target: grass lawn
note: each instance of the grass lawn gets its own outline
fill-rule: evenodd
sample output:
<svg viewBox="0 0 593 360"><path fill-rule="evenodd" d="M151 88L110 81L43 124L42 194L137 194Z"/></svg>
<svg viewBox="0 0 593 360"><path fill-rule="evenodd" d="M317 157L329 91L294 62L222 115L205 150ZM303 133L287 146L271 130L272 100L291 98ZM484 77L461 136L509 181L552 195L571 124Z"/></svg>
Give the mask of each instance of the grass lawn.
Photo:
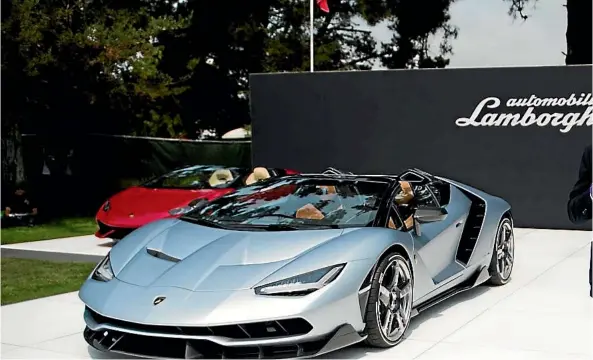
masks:
<svg viewBox="0 0 593 360"><path fill-rule="evenodd" d="M1 288L2 292L1 301L1 305L9 304L53 295L75 291L79 289L96 264L90 263L56 262L27 259L1 258Z"/></svg>
<svg viewBox="0 0 593 360"><path fill-rule="evenodd" d="M21 227L5 228L1 229L0 244L12 244L26 242L52 239L93 234L96 230L96 224L94 218L66 218L52 221L31 227Z"/></svg>

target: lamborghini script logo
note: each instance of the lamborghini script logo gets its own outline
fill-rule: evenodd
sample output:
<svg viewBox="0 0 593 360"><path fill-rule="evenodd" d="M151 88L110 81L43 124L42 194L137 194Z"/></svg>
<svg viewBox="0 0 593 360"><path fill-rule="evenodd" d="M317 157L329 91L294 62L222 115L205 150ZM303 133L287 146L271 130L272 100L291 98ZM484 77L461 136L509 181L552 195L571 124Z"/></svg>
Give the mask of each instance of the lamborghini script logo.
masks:
<svg viewBox="0 0 593 360"><path fill-rule="evenodd" d="M576 127L593 125L593 95L589 92L579 94L572 94L568 97L554 97L540 98L535 95L528 97L507 99L505 104L506 110L499 109L503 102L497 97L488 97L483 99L475 108L471 116L458 118L454 123L459 127L501 127L514 126L526 127L535 125L539 127L557 127L561 133L567 133ZM546 108L548 112L539 110L537 108Z"/></svg>
<svg viewBox="0 0 593 360"><path fill-rule="evenodd" d="M154 304L155 306L163 302L166 298L162 296L158 296L160 297L156 297L153 302L153 306Z"/></svg>

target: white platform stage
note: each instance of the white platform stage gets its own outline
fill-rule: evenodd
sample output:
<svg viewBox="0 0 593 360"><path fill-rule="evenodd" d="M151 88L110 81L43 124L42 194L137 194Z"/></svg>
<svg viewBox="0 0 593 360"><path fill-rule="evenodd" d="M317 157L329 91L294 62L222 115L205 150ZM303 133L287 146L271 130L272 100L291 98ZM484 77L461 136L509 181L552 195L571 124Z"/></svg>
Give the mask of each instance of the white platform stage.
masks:
<svg viewBox="0 0 593 360"><path fill-rule="evenodd" d="M593 358L593 300L589 295L588 273L591 232L529 229L516 229L516 260L512 280L508 285L498 288L480 287L448 300L422 313L412 321L406 340L394 348L380 351L355 346L324 356L324 358L358 359L365 358L385 358L403 360L484 359L583 360ZM82 337L84 323L82 318L83 306L75 292L1 307L1 357L6 359L77 358L111 358L88 347ZM91 236L6 246L2 246L3 250L8 248L59 253L72 252L80 254L101 256L109 252L109 246L99 246L102 242Z"/></svg>
<svg viewBox="0 0 593 360"><path fill-rule="evenodd" d="M113 244L112 240L106 239L100 239L92 235L87 235L58 239L30 242L8 245L1 245L4 256L9 256L29 258L35 258L62 261L91 261L95 259L99 261L109 252Z"/></svg>

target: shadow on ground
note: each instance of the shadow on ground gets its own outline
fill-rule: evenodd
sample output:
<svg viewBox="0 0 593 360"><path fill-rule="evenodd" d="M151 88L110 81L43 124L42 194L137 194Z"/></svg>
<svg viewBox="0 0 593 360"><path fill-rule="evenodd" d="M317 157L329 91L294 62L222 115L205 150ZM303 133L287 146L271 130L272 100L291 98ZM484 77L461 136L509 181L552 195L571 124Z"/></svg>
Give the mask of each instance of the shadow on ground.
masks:
<svg viewBox="0 0 593 360"><path fill-rule="evenodd" d="M440 303L424 311L413 318L405 334L403 342L413 334L414 330L422 326L423 324L441 316L443 311L458 304L471 300L489 291L490 287L483 285L459 294ZM337 358L344 359L358 359L363 358L369 354L376 354L378 357L383 352L387 351L391 348L382 349L367 347L363 342L338 351L320 356L318 359L333 359Z"/></svg>

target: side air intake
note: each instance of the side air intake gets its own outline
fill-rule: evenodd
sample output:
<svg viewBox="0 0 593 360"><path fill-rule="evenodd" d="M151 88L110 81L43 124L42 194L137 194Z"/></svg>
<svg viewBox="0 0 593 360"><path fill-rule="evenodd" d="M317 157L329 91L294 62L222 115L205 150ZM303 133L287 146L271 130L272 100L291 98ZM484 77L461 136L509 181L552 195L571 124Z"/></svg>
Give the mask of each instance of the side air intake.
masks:
<svg viewBox="0 0 593 360"><path fill-rule="evenodd" d="M457 261L466 266L475 248L484 220L486 209L485 201L478 197L470 193L464 191L464 194L469 197L472 202L466 224L462 233L456 257Z"/></svg>

